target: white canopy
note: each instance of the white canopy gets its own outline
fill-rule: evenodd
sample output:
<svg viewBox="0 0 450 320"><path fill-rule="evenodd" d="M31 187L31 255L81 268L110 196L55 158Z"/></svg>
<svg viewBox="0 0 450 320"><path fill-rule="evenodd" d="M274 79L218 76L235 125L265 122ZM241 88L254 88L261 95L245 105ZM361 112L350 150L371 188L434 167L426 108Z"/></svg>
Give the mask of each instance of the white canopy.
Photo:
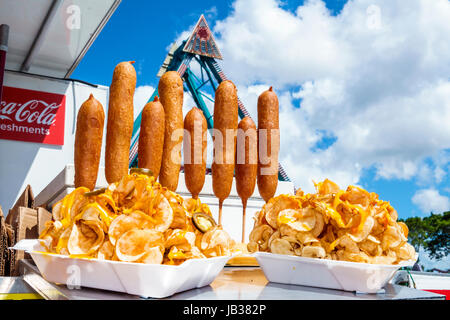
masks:
<svg viewBox="0 0 450 320"><path fill-rule="evenodd" d="M9 36L6 69L62 78L68 78L74 70L120 3L120 0L27 0L0 0L0 24L9 24Z"/></svg>

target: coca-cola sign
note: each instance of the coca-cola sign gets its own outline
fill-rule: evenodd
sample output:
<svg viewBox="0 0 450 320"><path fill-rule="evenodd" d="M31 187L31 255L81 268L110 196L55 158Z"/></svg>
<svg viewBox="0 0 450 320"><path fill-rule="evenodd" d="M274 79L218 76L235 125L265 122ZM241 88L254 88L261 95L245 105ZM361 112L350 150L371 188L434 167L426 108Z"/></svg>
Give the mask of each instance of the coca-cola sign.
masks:
<svg viewBox="0 0 450 320"><path fill-rule="evenodd" d="M5 139L57 145L64 145L64 139L65 101L65 95L51 93L10 87L4 86L2 100L0 104L0 139Z"/></svg>

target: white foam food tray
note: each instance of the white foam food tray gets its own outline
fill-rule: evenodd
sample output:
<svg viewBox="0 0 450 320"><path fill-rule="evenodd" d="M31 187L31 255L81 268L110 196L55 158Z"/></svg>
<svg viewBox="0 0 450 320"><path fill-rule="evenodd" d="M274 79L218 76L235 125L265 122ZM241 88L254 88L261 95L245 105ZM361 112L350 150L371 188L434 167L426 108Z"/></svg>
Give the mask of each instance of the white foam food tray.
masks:
<svg viewBox="0 0 450 320"><path fill-rule="evenodd" d="M190 259L179 265L168 265L133 263L106 260L73 258L63 255L45 253L39 241L26 239L17 243L13 248L17 250L24 250L30 254L41 274L47 281L60 284L64 284L71 288L87 287L122 292L148 298L161 298L170 296L176 293L209 285L220 273L230 256L223 256L204 259Z"/></svg>
<svg viewBox="0 0 450 320"><path fill-rule="evenodd" d="M394 265L373 264L302 257L297 256L277 254L264 252L257 252L253 254L262 269L268 281L285 284L291 284L325 288L368 293L375 293L381 290L389 281L400 267L413 266L417 258L417 254L415 260L405 261L400 264Z"/></svg>

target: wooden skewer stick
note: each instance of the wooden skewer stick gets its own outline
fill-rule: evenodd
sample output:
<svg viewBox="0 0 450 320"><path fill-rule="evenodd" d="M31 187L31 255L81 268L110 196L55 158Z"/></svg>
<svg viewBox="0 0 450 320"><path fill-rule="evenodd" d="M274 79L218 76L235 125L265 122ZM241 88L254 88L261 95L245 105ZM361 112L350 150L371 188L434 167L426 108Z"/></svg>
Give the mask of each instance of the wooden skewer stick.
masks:
<svg viewBox="0 0 450 320"><path fill-rule="evenodd" d="M242 221L242 238L241 242L244 243L245 243L245 229L246 219L246 215L247 199L242 199L243 210Z"/></svg>
<svg viewBox="0 0 450 320"><path fill-rule="evenodd" d="M219 211L218 224L221 225L222 225L222 213L223 201L225 201L220 199L219 202Z"/></svg>

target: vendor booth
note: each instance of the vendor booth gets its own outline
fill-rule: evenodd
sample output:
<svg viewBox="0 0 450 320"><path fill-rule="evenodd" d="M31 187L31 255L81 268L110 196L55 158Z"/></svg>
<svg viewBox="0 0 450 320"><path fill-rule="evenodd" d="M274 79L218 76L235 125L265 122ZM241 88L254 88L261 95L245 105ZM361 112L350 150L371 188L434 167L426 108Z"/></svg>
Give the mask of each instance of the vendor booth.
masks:
<svg viewBox="0 0 450 320"><path fill-rule="evenodd" d="M254 167L238 167L239 150L238 123L259 133L261 129L278 131L278 100L272 87L261 94L258 104L258 119L252 119L239 98L232 80L227 78L218 61L227 58L222 56L204 16L200 17L191 35L184 42L173 44L157 75L159 84L146 106L160 107L166 114L149 122L144 111L126 123L126 116L113 113L132 103L136 79L132 60L117 64L110 87L71 78L72 73L120 5L120 0L34 0L2 0L0 4L0 89L0 251L0 299L46 299L50 300L103 299L250 300L329 299L382 300L405 299L445 299L445 295L400 285L399 271L408 273L417 259L417 253L407 241L407 226L398 222L391 205L363 189L351 186L343 191L328 179L316 183L317 192L311 195L295 189L278 158L278 148L268 156L272 181L266 180L260 169L265 169L258 134L258 149L247 147L244 136L244 160L253 152L258 160ZM168 127L189 128L188 120L182 118L182 93L191 95L196 105L191 114L204 121L202 132L226 131L227 115L232 118L233 148L228 145L214 155L231 151L233 167L189 167L185 162L172 171L163 168L170 160L162 155L160 175L141 165L142 140L159 145L164 156ZM120 150L111 141L123 139L128 124L125 173L117 179L111 179L111 160ZM103 106L104 116L92 114L80 126L82 110L99 106ZM98 144L98 159L91 157L92 166L87 165L79 150L91 150ZM94 182L90 188L76 179L89 170L94 170ZM201 144L185 143L182 148L207 149ZM279 136L270 135L271 146L277 146ZM163 177L177 181L174 188L163 181ZM79 128L99 130L83 135ZM158 133L157 123L163 122L166 128ZM202 171L201 179L193 174L194 169ZM193 181L200 185L199 192L194 192ZM225 196L219 195L219 188L228 189ZM142 136L146 131L151 132L146 141ZM252 186L245 197L242 189ZM208 85L213 95L203 92ZM75 140L84 138L82 146ZM129 85L133 90L121 90Z"/></svg>

